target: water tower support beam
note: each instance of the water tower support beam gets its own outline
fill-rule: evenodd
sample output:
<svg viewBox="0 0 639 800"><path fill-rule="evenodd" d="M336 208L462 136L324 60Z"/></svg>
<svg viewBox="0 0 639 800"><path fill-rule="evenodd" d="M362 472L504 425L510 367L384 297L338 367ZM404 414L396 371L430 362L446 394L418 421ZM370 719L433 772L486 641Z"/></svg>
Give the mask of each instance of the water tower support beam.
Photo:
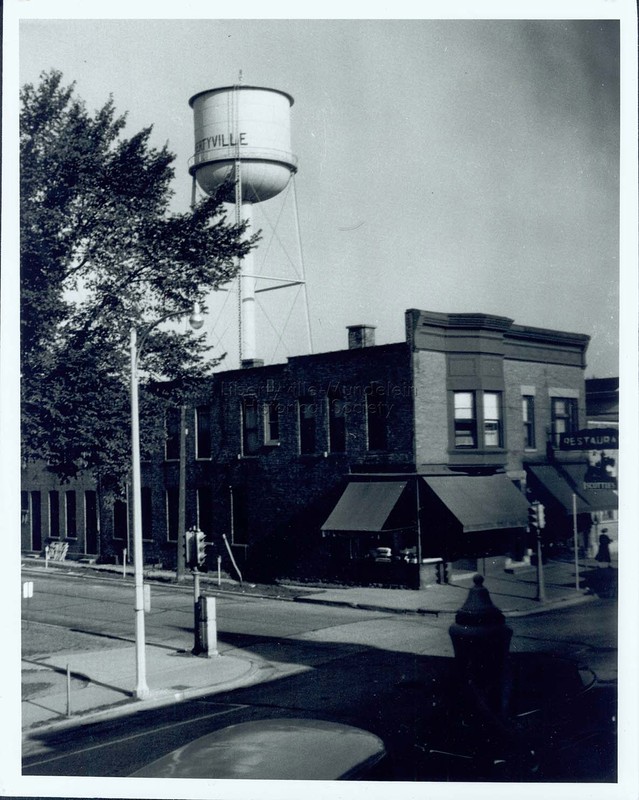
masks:
<svg viewBox="0 0 639 800"><path fill-rule="evenodd" d="M313 352L313 345L310 320L304 262L299 219L295 180L295 173L291 177L291 181L293 193L293 200L295 223L296 229L299 258L304 305L309 351L311 355Z"/></svg>
<svg viewBox="0 0 639 800"><path fill-rule="evenodd" d="M242 259L240 280L241 285L240 290L241 304L240 309L241 337L242 341L241 356L242 360L252 360L256 358L256 327L255 323L256 311L256 302L255 298L256 282L254 270L254 263L253 251L251 251ZM246 238L251 236L252 220L252 203L242 203L242 219L247 222Z"/></svg>

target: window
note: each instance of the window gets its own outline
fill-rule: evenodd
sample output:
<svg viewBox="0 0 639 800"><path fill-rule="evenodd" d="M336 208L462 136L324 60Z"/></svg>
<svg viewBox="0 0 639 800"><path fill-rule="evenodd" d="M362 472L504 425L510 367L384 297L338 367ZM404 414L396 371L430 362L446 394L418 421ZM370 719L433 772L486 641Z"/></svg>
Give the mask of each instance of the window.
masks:
<svg viewBox="0 0 639 800"><path fill-rule="evenodd" d="M166 410L165 419L165 460L179 460L180 454L180 409L176 407L171 407Z"/></svg>
<svg viewBox="0 0 639 800"><path fill-rule="evenodd" d="M197 489L197 525L200 530L204 532L207 536L211 536L213 529L213 499L212 490L208 487L204 488L202 487Z"/></svg>
<svg viewBox="0 0 639 800"><path fill-rule="evenodd" d="M259 437L257 407L257 397L249 396L242 399L242 451L243 455L251 455L257 452L259 448Z"/></svg>
<svg viewBox="0 0 639 800"><path fill-rule="evenodd" d="M501 415L501 393L497 392L484 392L483 397L484 409L484 447L501 447L503 443Z"/></svg>
<svg viewBox="0 0 639 800"><path fill-rule="evenodd" d="M387 438L387 424L388 408L387 404L383 399L383 387L378 384L371 384L368 388L366 394L367 435L368 437L368 450L386 450L388 445Z"/></svg>
<svg viewBox="0 0 639 800"><path fill-rule="evenodd" d="M84 494L85 520L85 552L90 553L96 553L98 545L97 542L98 524L97 501L97 495L95 491L91 490L87 490Z"/></svg>
<svg viewBox="0 0 639 800"><path fill-rule="evenodd" d="M231 517L231 545L244 545L248 544L248 533L249 527L248 506L245 486L231 486L230 491Z"/></svg>
<svg viewBox="0 0 639 800"><path fill-rule="evenodd" d="M279 406L279 401L270 401L265 403L263 407L264 425L264 442L268 445L274 445L279 443L280 437Z"/></svg>
<svg viewBox="0 0 639 800"><path fill-rule="evenodd" d="M39 491L31 491L30 496L31 528L31 544L33 550L40 550L42 546L42 526L41 495Z"/></svg>
<svg viewBox="0 0 639 800"><path fill-rule="evenodd" d="M311 454L316 452L316 402L311 398L303 398L298 401L299 425L299 445L301 454Z"/></svg>
<svg viewBox="0 0 639 800"><path fill-rule="evenodd" d="M53 538L59 538L60 534L60 518L59 495L58 491L49 491L49 535Z"/></svg>
<svg viewBox="0 0 639 800"><path fill-rule="evenodd" d="M346 407L344 399L336 393L329 393L328 399L329 417L329 450L332 452L345 452L346 448Z"/></svg>
<svg viewBox="0 0 639 800"><path fill-rule="evenodd" d="M113 508L113 538L120 540L128 540L128 504L124 501L116 499Z"/></svg>
<svg viewBox="0 0 639 800"><path fill-rule="evenodd" d="M195 409L196 445L196 459L211 459L212 455L211 440L211 411L210 406L199 406Z"/></svg>
<svg viewBox="0 0 639 800"><path fill-rule="evenodd" d="M577 399L573 398L552 397L551 402L552 438L554 446L558 446L561 434L575 432L578 428L578 408Z"/></svg>
<svg viewBox="0 0 639 800"><path fill-rule="evenodd" d="M166 490L166 508L167 530L167 540L173 542L177 542L178 538L179 510L179 492L178 488L170 488Z"/></svg>
<svg viewBox="0 0 639 800"><path fill-rule="evenodd" d="M454 392L454 438L455 448L477 448L477 430L475 404L475 396L473 392Z"/></svg>
<svg viewBox="0 0 639 800"><path fill-rule="evenodd" d="M152 509L152 490L148 487L142 487L141 492L141 506L142 528L142 536L144 540L153 540Z"/></svg>
<svg viewBox="0 0 639 800"><path fill-rule="evenodd" d="M533 395L522 395L522 410L524 437L524 449L536 449L535 426L535 399Z"/></svg>
<svg viewBox="0 0 639 800"><path fill-rule="evenodd" d="M76 498L76 494L74 490L70 490L65 492L65 521L66 525L65 536L68 538L77 538Z"/></svg>

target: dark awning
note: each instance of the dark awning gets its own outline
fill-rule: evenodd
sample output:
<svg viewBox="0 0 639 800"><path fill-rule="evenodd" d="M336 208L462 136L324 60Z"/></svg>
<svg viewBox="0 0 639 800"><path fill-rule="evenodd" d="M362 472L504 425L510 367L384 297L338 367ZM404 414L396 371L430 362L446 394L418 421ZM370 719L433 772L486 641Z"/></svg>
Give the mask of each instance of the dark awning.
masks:
<svg viewBox="0 0 639 800"><path fill-rule="evenodd" d="M573 513L573 494L575 498L575 509L577 513L589 513L593 511L612 510L618 508L618 498L616 493L608 489L584 489L585 475L589 465L584 464L562 464L557 466L547 465L530 465L526 467L544 488L565 510L568 515Z"/></svg>
<svg viewBox="0 0 639 800"><path fill-rule="evenodd" d="M328 531L379 532L389 529L386 526L389 518L407 485L407 481L352 481L346 487L341 497L326 521L322 526L322 530Z"/></svg>
<svg viewBox="0 0 639 800"><path fill-rule="evenodd" d="M504 474L487 476L443 476L425 477L424 481L461 524L463 532L473 532L487 530L526 527L528 520L528 502L525 497Z"/></svg>

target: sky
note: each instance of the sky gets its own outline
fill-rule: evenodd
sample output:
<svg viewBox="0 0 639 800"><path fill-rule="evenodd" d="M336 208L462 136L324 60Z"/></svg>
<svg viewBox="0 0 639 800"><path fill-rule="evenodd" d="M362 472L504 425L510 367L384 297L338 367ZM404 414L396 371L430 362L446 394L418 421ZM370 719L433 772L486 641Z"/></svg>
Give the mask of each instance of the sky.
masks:
<svg viewBox="0 0 639 800"><path fill-rule="evenodd" d="M619 28L616 20L384 19L27 19L20 23L19 83L37 83L43 70L58 69L93 111L112 95L117 111L128 113L127 135L153 124L155 144L176 153L173 211L187 211L192 194L187 164L195 149L190 97L201 90L242 83L284 90L295 98L291 114L292 147L300 165L292 189L256 208L255 223L264 233L256 258L262 272L288 278L305 273L307 290L289 289L259 295L257 355L268 363L292 355L345 348L347 324L374 324L377 344L403 340L405 309L499 314L522 324L590 334L586 377L619 375ZM206 325L217 352L228 352L227 369L237 363L237 301L226 291L210 299Z"/></svg>
<svg viewBox="0 0 639 800"><path fill-rule="evenodd" d="M264 272L304 269L314 352L345 348L347 324L372 323L379 344L404 340L404 311L409 308L446 312L481 312L506 316L521 324L589 334L586 377L630 376L620 397L623 430L619 464L624 526L631 533L639 527L637 500L637 407L636 8L632 0L456 0L365 4L368 20L351 0L303 4L305 16L278 0L266 4L247 0L235 7L196 0L173 3L145 0L5 0L3 42L2 344L0 410L0 499L7 542L19 518L19 436L17 303L17 133L18 87L58 68L91 110L100 108L112 94L117 111L128 114L127 135L153 124L155 146L167 145L176 155L172 211L187 212L192 194L187 162L194 152L193 119L188 99L201 90L242 82L282 90L295 97L291 113L292 146L300 164L293 189L255 209L255 221L265 232L256 259ZM265 293L258 319L258 355L268 362L309 351L302 292L296 289ZM237 323L233 293L225 291L210 299L206 327L217 353L228 351L225 367L236 367ZM624 703L636 708L637 639L631 627L619 640ZM3 742L2 786L17 794L42 792L42 785L25 784L19 776L19 736ZM131 787L48 778L47 794L135 795ZM5 551L4 607L15 609L21 577L17 548ZM623 18L625 107L621 128L630 157L619 167L619 42L616 16ZM622 623L633 626L637 583L621 580ZM21 679L18 658L3 660L3 686L17 687ZM0 697L10 703L2 718L19 719L17 689ZM634 738L619 738L625 765L635 762ZM397 797L424 797L424 788L395 785ZM9 618L14 653L18 653L19 621L17 613ZM636 536L624 540L625 559L635 564ZM281 785L259 787L262 798L285 796ZM490 797L511 796L511 788L490 786ZM538 787L520 785L520 796L537 797ZM561 796L582 797L584 788L568 786ZM206 788L192 787L183 796L210 796ZM227 787L225 796L245 797ZM619 340L620 317L626 335Z"/></svg>

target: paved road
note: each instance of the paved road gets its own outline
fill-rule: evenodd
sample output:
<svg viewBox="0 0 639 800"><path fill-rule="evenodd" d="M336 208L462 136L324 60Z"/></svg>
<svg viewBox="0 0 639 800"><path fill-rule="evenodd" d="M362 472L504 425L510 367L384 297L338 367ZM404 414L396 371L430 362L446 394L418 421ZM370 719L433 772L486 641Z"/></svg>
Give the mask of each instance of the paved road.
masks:
<svg viewBox="0 0 639 800"><path fill-rule="evenodd" d="M275 716L305 716L355 724L382 736L392 754L395 780L440 780L458 776L461 761L433 761L432 749L450 749L450 736L441 736L450 710L451 645L447 630L450 618L427 618L241 597L218 598L219 647L223 653L235 648L276 663L280 679L221 695L82 729L43 737L50 754L24 759L24 774L126 776L147 762L151 753L155 758L198 736L236 722ZM76 579L52 575L38 577L34 597L24 609L25 629L30 630L23 643L36 658L42 630L57 631L59 646L63 649L66 636L95 649L97 641L113 646L115 637L133 637L133 587L120 580ZM616 604L610 600L595 602L537 616L508 620L515 633L510 651L520 658L536 653L576 657L586 666L596 663L609 681L616 676ZM153 585L151 611L147 618L148 640L175 648L192 646L192 591ZM599 781L609 773L609 739L602 745L579 744L578 752L582 774ZM602 700L580 702L581 724L586 731L591 706ZM516 761L517 779L531 780L524 758ZM555 666L545 666L550 692L557 676ZM546 764L547 781L558 777L551 770ZM606 713L612 700L605 696ZM567 716L576 718L574 707Z"/></svg>

